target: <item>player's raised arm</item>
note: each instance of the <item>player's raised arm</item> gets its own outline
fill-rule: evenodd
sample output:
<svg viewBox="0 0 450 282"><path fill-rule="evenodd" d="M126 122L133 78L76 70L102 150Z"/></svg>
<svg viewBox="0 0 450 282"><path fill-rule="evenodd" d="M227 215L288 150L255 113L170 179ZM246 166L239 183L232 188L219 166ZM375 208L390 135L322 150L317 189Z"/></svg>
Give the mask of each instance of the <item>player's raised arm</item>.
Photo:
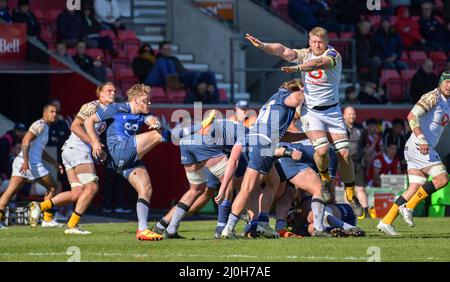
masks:
<svg viewBox="0 0 450 282"><path fill-rule="evenodd" d="M296 51L285 46L279 43L265 43L256 38L249 34L246 34L245 38L251 42L253 46L254 46L262 50L271 55L277 56L287 61L292 61L296 59L298 55Z"/></svg>
<svg viewBox="0 0 450 282"><path fill-rule="evenodd" d="M435 93L431 92L422 96L421 98L415 105L408 115L407 119L411 129L419 141L418 145L421 153L425 155L429 153L429 144L427 140L424 135L420 126L420 120L424 115L435 107L438 101L437 97Z"/></svg>

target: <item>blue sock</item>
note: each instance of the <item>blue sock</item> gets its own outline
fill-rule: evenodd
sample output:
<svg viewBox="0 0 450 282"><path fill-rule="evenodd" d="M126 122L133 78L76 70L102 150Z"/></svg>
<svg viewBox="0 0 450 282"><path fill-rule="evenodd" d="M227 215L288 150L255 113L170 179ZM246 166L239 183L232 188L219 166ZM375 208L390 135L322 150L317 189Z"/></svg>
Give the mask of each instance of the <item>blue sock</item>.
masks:
<svg viewBox="0 0 450 282"><path fill-rule="evenodd" d="M258 224L258 221L260 220L256 219L252 219L250 222L249 226L250 225L249 233L251 231L256 232Z"/></svg>
<svg viewBox="0 0 450 282"><path fill-rule="evenodd" d="M228 200L224 200L218 207L218 220L216 230L217 233L221 233L226 224L228 220L228 217L231 211L232 202Z"/></svg>
<svg viewBox="0 0 450 282"><path fill-rule="evenodd" d="M245 233L249 233L251 228L251 227L250 223L247 223L244 228L243 232Z"/></svg>
<svg viewBox="0 0 450 282"><path fill-rule="evenodd" d="M267 213L265 213L261 212L260 214L259 212L258 221L269 223L269 218Z"/></svg>
<svg viewBox="0 0 450 282"><path fill-rule="evenodd" d="M285 219L279 219L276 221L275 230L278 231L286 229L287 225L287 223Z"/></svg>

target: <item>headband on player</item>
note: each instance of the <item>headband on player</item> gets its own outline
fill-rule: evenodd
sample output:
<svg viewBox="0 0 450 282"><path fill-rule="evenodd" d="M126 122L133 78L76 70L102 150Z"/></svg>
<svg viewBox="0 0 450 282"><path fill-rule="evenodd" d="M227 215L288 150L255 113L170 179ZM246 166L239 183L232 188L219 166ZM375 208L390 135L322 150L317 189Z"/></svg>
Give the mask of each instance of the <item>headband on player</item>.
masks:
<svg viewBox="0 0 450 282"><path fill-rule="evenodd" d="M450 72L446 71L444 72L443 72L440 78L439 82L439 86L440 86L442 82L446 80L450 80Z"/></svg>

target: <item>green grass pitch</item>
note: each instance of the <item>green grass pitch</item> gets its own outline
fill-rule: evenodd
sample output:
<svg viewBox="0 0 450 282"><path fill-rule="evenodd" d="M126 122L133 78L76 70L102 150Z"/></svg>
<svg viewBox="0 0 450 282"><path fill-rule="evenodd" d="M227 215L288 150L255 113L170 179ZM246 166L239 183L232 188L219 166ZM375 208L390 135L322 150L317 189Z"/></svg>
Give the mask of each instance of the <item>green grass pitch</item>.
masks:
<svg viewBox="0 0 450 282"><path fill-rule="evenodd" d="M367 231L367 236L362 238L343 238L261 239L219 240L213 239L215 221L186 221L181 224L180 234L190 239L184 240L167 240L156 242L137 242L135 238L136 223L85 224L84 228L94 233L87 236L71 236L63 234L63 229L47 229L39 228L34 231L27 226L12 226L5 230L0 230L0 261L65 261L78 259L82 261L132 261L136 262L151 261L167 262L172 261L203 261L236 262L242 261L257 262L324 261L362 262L375 259L381 261L450 261L450 218L416 218L416 227L410 229L399 218L396 222L396 228L401 233L401 237L389 237L376 231L377 220L361 220L358 225ZM242 230L242 225L238 225L238 230Z"/></svg>

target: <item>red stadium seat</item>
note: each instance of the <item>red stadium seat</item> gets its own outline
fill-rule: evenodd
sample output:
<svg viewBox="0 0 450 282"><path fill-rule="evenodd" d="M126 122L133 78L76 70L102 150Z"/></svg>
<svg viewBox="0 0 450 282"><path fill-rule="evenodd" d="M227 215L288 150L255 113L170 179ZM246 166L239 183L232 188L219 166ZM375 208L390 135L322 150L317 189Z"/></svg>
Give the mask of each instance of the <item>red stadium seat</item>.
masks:
<svg viewBox="0 0 450 282"><path fill-rule="evenodd" d="M175 90L166 89L167 95L173 103L184 103L186 96L187 95L185 89Z"/></svg>
<svg viewBox="0 0 450 282"><path fill-rule="evenodd" d="M127 79L131 80L131 79L135 80L136 78L132 69L128 68L119 68L115 70L115 77L120 80L123 79Z"/></svg>
<svg viewBox="0 0 450 282"><path fill-rule="evenodd" d="M380 84L383 86L390 80L400 79L400 77L399 73L395 70L381 70Z"/></svg>
<svg viewBox="0 0 450 282"><path fill-rule="evenodd" d="M104 53L103 53L102 49L94 48L90 48L92 49L86 49L86 54L93 58L94 59L98 57L104 58L102 57L104 57Z"/></svg>
<svg viewBox="0 0 450 282"><path fill-rule="evenodd" d="M34 15L35 15L37 20L41 25L47 23L47 18L44 12L41 10L35 9L37 10L33 10Z"/></svg>
<svg viewBox="0 0 450 282"><path fill-rule="evenodd" d="M140 47L141 43L140 41L137 37L135 32L131 30L123 30L118 32L118 39L119 39L122 45L123 49L128 49L128 46L133 45Z"/></svg>
<svg viewBox="0 0 450 282"><path fill-rule="evenodd" d="M446 52L438 51L432 51L429 53L429 57L434 63L434 69L437 73L441 73L446 69L447 61L447 55L444 53Z"/></svg>
<svg viewBox="0 0 450 282"><path fill-rule="evenodd" d="M381 21L381 15L369 15L368 18L369 21L374 28L376 28L380 25Z"/></svg>
<svg viewBox="0 0 450 282"><path fill-rule="evenodd" d="M404 81L405 89L405 93L407 93L407 97L409 97L411 80L417 71L413 69L407 69L405 70L401 70L401 77Z"/></svg>
<svg viewBox="0 0 450 282"><path fill-rule="evenodd" d="M222 102L228 102L229 98L228 100L228 95L225 89L221 88L218 89L219 93L219 101Z"/></svg>
<svg viewBox="0 0 450 282"><path fill-rule="evenodd" d="M337 39L338 37L338 35L337 34L333 32L329 32L328 35L329 39Z"/></svg>
<svg viewBox="0 0 450 282"><path fill-rule="evenodd" d="M426 52L422 51L409 51L409 57L413 66L413 68L417 68L421 66L422 65L424 61L428 59Z"/></svg>
<svg viewBox="0 0 450 282"><path fill-rule="evenodd" d="M272 0L271 3L272 8L275 10L287 9L289 0Z"/></svg>
<svg viewBox="0 0 450 282"><path fill-rule="evenodd" d="M120 68L128 68L130 65L128 56L126 51L122 50L120 50L118 55L116 58L112 58L111 60L111 64L113 69Z"/></svg>
<svg viewBox="0 0 450 282"><path fill-rule="evenodd" d="M416 22L418 22L420 18L420 16L411 16L411 19Z"/></svg>
<svg viewBox="0 0 450 282"><path fill-rule="evenodd" d="M151 101L155 103L170 103L170 99L166 94L164 90L164 88L158 87L152 87L151 90Z"/></svg>
<svg viewBox="0 0 450 282"><path fill-rule="evenodd" d="M59 15L60 14L64 11L58 10L50 10L48 11L47 12L47 20L48 22L53 24L54 22L55 24L57 19Z"/></svg>
<svg viewBox="0 0 450 282"><path fill-rule="evenodd" d="M41 39L48 43L52 45L55 45L56 43L56 38L54 38L54 36L55 34L47 29L42 29L41 32L41 36L40 34Z"/></svg>
<svg viewBox="0 0 450 282"><path fill-rule="evenodd" d="M343 39L350 39L354 37L354 32L343 32L340 34L340 38Z"/></svg>
<svg viewBox="0 0 450 282"><path fill-rule="evenodd" d="M403 80L401 79L391 79L387 81L386 92L387 90L387 97L389 102L405 102L405 85Z"/></svg>

